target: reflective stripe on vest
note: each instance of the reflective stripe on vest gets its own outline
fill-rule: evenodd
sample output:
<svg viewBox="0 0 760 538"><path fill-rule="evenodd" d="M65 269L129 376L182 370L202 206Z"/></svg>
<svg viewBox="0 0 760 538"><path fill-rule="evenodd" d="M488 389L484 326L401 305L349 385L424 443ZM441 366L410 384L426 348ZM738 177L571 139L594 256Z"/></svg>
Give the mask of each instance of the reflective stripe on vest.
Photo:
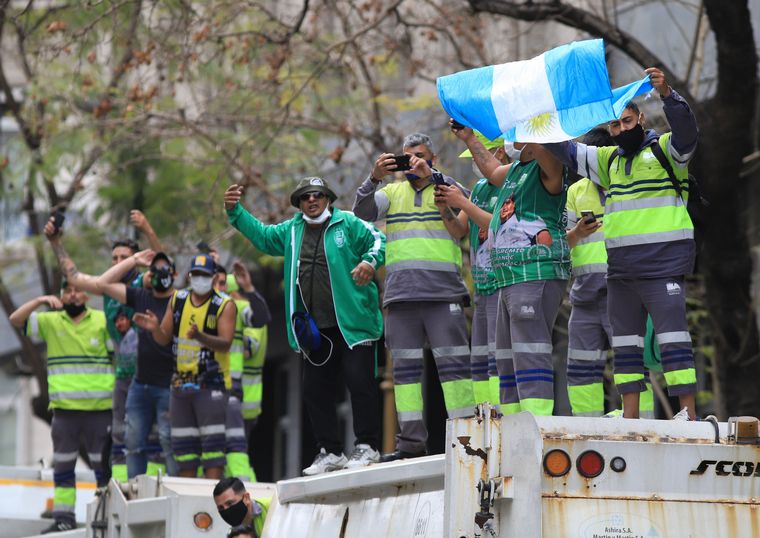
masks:
<svg viewBox="0 0 760 538"><path fill-rule="evenodd" d="M389 273L400 270L416 269L458 272L461 266L461 249L447 231L434 200L434 190L432 186L426 187L419 193L420 205L415 206L416 191L408 181L387 185L383 190L389 199L390 207L386 219L386 271Z"/></svg>
<svg viewBox="0 0 760 538"><path fill-rule="evenodd" d="M647 147L633 157L630 175L625 175L626 159L617 155L612 162L609 173L610 180L605 217L605 241L607 248L614 248L674 241L693 238L693 225L687 211L684 200L678 196L666 171L659 163L651 148ZM676 177L681 182L684 198L688 200L688 169L673 166ZM661 137L659 143L667 141L666 137Z"/></svg>

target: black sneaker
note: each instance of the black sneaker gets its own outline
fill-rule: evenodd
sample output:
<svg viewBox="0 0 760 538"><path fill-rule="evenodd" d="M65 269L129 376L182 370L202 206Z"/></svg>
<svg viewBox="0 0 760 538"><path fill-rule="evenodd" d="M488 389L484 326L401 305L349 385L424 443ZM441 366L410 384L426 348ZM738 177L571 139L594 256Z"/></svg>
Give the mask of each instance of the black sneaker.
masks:
<svg viewBox="0 0 760 538"><path fill-rule="evenodd" d="M46 534L69 531L76 529L76 525L66 521L55 521L52 525L41 532L40 534Z"/></svg>
<svg viewBox="0 0 760 538"><path fill-rule="evenodd" d="M426 452L420 452L416 453L403 451L398 449L393 452L384 454L380 458L380 463L395 461L402 459L416 458L418 457L427 456Z"/></svg>

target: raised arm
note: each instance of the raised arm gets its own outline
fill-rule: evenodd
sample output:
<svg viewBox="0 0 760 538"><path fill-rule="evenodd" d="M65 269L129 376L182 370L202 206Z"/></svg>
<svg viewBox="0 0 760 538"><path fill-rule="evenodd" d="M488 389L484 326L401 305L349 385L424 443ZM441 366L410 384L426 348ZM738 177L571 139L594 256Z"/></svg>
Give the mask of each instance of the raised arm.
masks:
<svg viewBox="0 0 760 538"><path fill-rule="evenodd" d="M109 269L97 278L97 286L104 294L108 295L123 304L127 302L126 284L120 281L129 271L138 267L148 267L156 253L149 249L138 252Z"/></svg>
<svg viewBox="0 0 760 538"><path fill-rule="evenodd" d="M160 241L146 216L139 210L134 209L130 211L130 221L148 240L150 246L154 251L159 252L164 251Z"/></svg>
<svg viewBox="0 0 760 538"><path fill-rule="evenodd" d="M654 88L658 91L663 102L663 109L672 131L668 149L677 166L685 168L693 155L697 145L698 135L698 128L696 119L687 102L669 86L663 72L656 68L648 68L646 71Z"/></svg>
<svg viewBox="0 0 760 538"><path fill-rule="evenodd" d="M226 210L229 223L239 231L257 248L268 255L279 256L284 255L290 228L290 220L276 225L265 225L244 209L240 203L243 192L243 186L233 184L224 192L224 206Z"/></svg>
<svg viewBox="0 0 760 538"><path fill-rule="evenodd" d="M527 144L522 151L527 160L531 159L535 159L538 163L541 173L541 179L547 191L553 194L560 194L564 188L564 166L552 153L542 146L538 144Z"/></svg>
<svg viewBox="0 0 760 538"><path fill-rule="evenodd" d="M9 315L9 322L15 327L21 329L34 311L42 305L45 304L54 310L59 310L63 308L63 304L59 298L53 295L47 295L38 297L27 302L22 305Z"/></svg>
<svg viewBox="0 0 760 538"><path fill-rule="evenodd" d="M461 129L452 129L453 133L466 144L472 155L474 161L485 178L493 185L501 187L503 184L511 165L505 165L498 161L494 156L475 135L473 129L465 127Z"/></svg>
<svg viewBox="0 0 760 538"><path fill-rule="evenodd" d="M386 176L396 169L395 161L392 154L388 153L383 153L378 158L369 177L367 177L359 187L357 191L352 210L358 217L371 222L384 219L390 205L389 201L385 193L377 190L378 186Z"/></svg>
<svg viewBox="0 0 760 538"><path fill-rule="evenodd" d="M80 272L75 264L66 251L61 240L60 232L56 232L53 222L53 217L50 217L43 230L56 256L62 274L68 282L72 284L80 290L100 295L102 293L100 289L97 285L97 277Z"/></svg>

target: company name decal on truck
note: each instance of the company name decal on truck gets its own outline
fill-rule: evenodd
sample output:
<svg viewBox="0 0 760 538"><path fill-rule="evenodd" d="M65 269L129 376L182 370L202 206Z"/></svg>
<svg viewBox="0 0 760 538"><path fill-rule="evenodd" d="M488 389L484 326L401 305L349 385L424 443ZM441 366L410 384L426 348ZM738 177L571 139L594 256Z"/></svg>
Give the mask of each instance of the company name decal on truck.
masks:
<svg viewBox="0 0 760 538"><path fill-rule="evenodd" d="M690 472L690 475L702 475L707 471L709 467L714 466L716 476L728 476L747 477L751 476L760 477L760 461L756 465L754 462L730 461L702 460L696 468Z"/></svg>

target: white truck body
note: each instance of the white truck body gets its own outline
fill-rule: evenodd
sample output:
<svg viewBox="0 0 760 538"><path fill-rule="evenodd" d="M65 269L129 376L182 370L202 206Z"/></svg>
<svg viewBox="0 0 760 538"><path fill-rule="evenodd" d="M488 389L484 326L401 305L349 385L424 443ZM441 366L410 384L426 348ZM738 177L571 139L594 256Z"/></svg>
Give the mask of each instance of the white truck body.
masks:
<svg viewBox="0 0 760 538"><path fill-rule="evenodd" d="M254 497L273 497L263 533L264 538L429 538L544 537L601 538L700 537L760 538L760 446L755 438L750 444L738 444L730 438L727 423L552 417L535 417L526 413L498 418L487 407L475 418L450 420L447 425L446 454L406 460L267 484L245 484ZM194 479L140 477L131 484L128 497L113 480L105 503L96 496L88 508L87 528L70 537L149 538L224 537L228 527L217 514L211 494L215 481ZM544 467L547 454L559 449L570 467L567 472L553 478ZM597 476L585 478L580 474L581 455L593 450L599 463ZM194 515L207 513L213 522L206 531L195 527ZM0 538L17 538L25 534L0 534Z"/></svg>

